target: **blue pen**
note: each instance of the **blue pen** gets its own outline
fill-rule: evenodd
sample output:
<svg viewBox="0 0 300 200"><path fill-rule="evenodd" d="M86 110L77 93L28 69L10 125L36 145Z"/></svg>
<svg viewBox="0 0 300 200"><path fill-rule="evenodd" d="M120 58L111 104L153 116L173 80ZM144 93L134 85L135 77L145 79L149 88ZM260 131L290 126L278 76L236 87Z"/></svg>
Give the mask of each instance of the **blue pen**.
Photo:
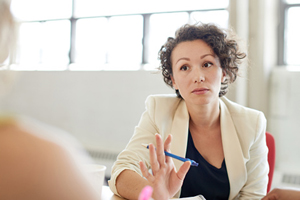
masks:
<svg viewBox="0 0 300 200"><path fill-rule="evenodd" d="M186 158L181 157L173 154L166 151L164 151L165 155L173 158L184 162L189 161L191 162L191 166L198 166L198 163L193 160ZM147 147L145 148L149 149L149 145L145 144L142 144L142 146Z"/></svg>

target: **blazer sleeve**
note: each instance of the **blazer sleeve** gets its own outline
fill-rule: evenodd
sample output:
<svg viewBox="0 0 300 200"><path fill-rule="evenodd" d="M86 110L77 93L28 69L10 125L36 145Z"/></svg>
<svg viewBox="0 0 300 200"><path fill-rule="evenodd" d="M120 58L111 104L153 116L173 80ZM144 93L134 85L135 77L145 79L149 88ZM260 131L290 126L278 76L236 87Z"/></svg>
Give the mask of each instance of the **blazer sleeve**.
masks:
<svg viewBox="0 0 300 200"><path fill-rule="evenodd" d="M256 132L256 136L254 139L249 151L250 159L246 162L247 176L247 180L244 186L241 190L239 199L260 199L266 195L268 181L268 177L269 167L267 158L268 154L268 149L266 143L266 121L265 117L263 113L259 112L257 120Z"/></svg>
<svg viewBox="0 0 300 200"><path fill-rule="evenodd" d="M154 122L155 99L148 97L146 101L146 110L142 115L139 123L135 130L133 135L126 147L118 156L117 159L112 168L111 178L109 182L109 187L116 195L120 196L117 191L116 186L116 180L118 176L123 170L128 169L134 171L142 176L139 165L139 161L143 161L149 169L150 167L150 163L149 150L142 146L141 144L144 143L148 144L151 143L155 144L155 134L160 132Z"/></svg>

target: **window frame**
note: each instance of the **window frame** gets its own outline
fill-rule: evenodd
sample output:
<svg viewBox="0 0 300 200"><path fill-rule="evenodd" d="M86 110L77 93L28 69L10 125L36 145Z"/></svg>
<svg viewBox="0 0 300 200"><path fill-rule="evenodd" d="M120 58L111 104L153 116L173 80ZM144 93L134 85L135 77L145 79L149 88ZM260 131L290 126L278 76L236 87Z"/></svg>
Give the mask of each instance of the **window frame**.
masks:
<svg viewBox="0 0 300 200"><path fill-rule="evenodd" d="M300 3L296 4L289 4L285 1L287 0L279 0L279 14L280 18L279 21L279 25L278 30L279 28L278 35L278 53L277 58L278 58L277 62L279 66L284 66L288 65L286 61L285 55L286 49L285 32L287 24L287 10L293 7L300 7Z"/></svg>
<svg viewBox="0 0 300 200"><path fill-rule="evenodd" d="M193 10L171 11L164 11L144 13L137 13L109 15L101 15L85 17L75 17L75 14L76 0L72 0L72 13L70 18L45 19L41 20L26 20L19 22L22 23L27 23L40 22L38 23L52 21L68 20L70 23L70 44L69 51L68 55L69 61L68 65L66 66L66 70L69 70L74 71L70 69L70 65L75 64L76 64L75 60L76 42L76 25L77 21L81 19L85 19L103 17L108 18L118 16L122 16L141 15L143 18L143 25L142 46L142 54L141 52L142 57L139 70L144 70L144 65L151 64L148 59L149 57L149 53L150 49L148 48L150 31L150 16L154 14L169 13L177 13L184 12L188 14L189 16L189 20L190 22L191 13L194 12L220 11L225 11L229 12L229 6L226 8L219 8L197 9ZM41 69L33 69L38 71ZM106 62L106 64L110 64L107 61ZM81 71L83 70L84 71L86 69L81 69Z"/></svg>

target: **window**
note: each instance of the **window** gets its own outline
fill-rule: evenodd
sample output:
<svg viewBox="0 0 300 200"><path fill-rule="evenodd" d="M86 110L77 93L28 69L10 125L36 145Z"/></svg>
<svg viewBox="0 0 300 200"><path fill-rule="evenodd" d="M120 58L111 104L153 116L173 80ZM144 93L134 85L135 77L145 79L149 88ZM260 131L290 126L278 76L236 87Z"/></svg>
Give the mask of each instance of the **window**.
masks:
<svg viewBox="0 0 300 200"><path fill-rule="evenodd" d="M93 0L12 0L12 11L17 19L21 22L20 28L19 51L17 54L17 63L10 69L31 70L141 70L139 69L151 70L158 67L158 52L162 44L166 41L168 36L174 36L175 30L186 23L195 23L199 21L216 23L222 27L226 28L228 23L228 13L227 8L230 0L213 0L209 1L197 0L188 0L184 1L178 0L153 0L149 1L137 0L109 0L105 1Z"/></svg>
<svg viewBox="0 0 300 200"><path fill-rule="evenodd" d="M41 22L23 23L20 27L20 37L19 41L21 45L20 46L20 53L18 59L20 63L22 63L25 68L30 69L51 69L55 70L59 69L63 69L67 66L70 61L68 56L70 45L70 22L67 20L59 20L57 21L49 21Z"/></svg>
<svg viewBox="0 0 300 200"><path fill-rule="evenodd" d="M300 32L299 22L300 14L300 0L281 0L281 16L282 16L281 20L282 27L281 25L281 30L279 38L279 59L278 61L279 65L300 65L300 61L299 52L298 50L300 45L300 36L299 38Z"/></svg>

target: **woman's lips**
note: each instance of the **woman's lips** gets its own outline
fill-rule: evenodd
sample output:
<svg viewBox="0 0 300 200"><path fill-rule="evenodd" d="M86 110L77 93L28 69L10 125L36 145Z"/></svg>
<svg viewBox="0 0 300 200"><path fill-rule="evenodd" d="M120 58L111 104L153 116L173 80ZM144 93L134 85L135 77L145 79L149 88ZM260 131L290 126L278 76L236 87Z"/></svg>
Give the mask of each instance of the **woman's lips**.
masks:
<svg viewBox="0 0 300 200"><path fill-rule="evenodd" d="M208 92L210 90L206 88L198 88L192 91L193 94L204 94Z"/></svg>

